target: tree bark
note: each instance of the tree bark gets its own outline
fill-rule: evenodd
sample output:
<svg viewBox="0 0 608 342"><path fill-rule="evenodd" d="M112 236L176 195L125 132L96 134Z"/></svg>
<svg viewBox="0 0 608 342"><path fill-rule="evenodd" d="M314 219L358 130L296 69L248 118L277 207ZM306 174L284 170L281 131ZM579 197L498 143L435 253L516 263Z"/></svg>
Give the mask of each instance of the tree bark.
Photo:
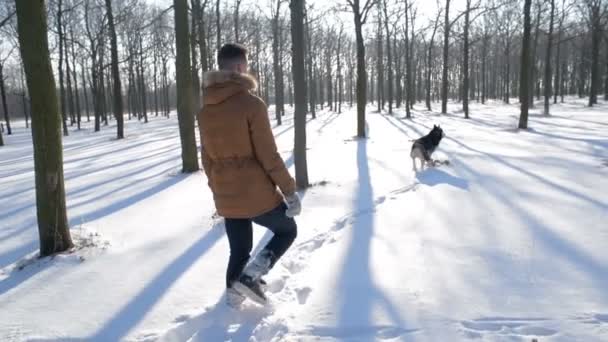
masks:
<svg viewBox="0 0 608 342"><path fill-rule="evenodd" d="M464 114L466 119L470 118L469 117L469 53L469 30L470 22L471 0L466 0L466 6L464 30L463 55L463 78L462 101Z"/></svg>
<svg viewBox="0 0 608 342"><path fill-rule="evenodd" d="M75 90L76 116L77 129L80 130L81 128L81 107L79 90L78 85L78 81L76 69L76 58L74 38L73 32L73 28L74 27L70 26L71 50L72 55L73 77ZM82 70L84 71L84 67Z"/></svg>
<svg viewBox="0 0 608 342"><path fill-rule="evenodd" d="M361 13L359 0L353 0L352 5L354 16L354 21L356 37L357 61L357 83L356 87L357 97L357 136L360 138L366 138L366 121L365 117L366 107L367 76L365 66L365 46L362 31L362 27L364 23L363 15L367 15L367 13Z"/></svg>
<svg viewBox="0 0 608 342"><path fill-rule="evenodd" d="M189 52L190 46L189 41L188 20L188 9L187 0L174 0L175 26L176 38L176 71L177 85L178 117L182 150L182 172L187 173L194 172L199 170L196 141L195 136L193 103L192 99L193 93L193 85L191 77L191 65Z"/></svg>
<svg viewBox="0 0 608 342"><path fill-rule="evenodd" d="M58 0L57 5L58 5L57 16L58 44L59 42L59 58L58 69L60 85L60 106L63 123L63 132L64 136L68 136L67 121L65 105L65 92L63 71L64 55L64 45L63 26L62 22L63 12L63 0Z"/></svg>
<svg viewBox="0 0 608 342"><path fill-rule="evenodd" d="M411 94L412 90L411 85L411 50L409 30L410 30L409 24L410 22L409 11L410 3L406 0L405 4L406 8L405 21L405 33L404 31L405 39L405 49L406 77L406 87L405 102L406 116L409 120L411 117L411 101L412 97Z"/></svg>
<svg viewBox="0 0 608 342"><path fill-rule="evenodd" d="M536 14L535 25L534 42L532 46L531 61L531 72L529 92L530 102L530 107L535 109L534 94L534 90L537 83L537 71L538 67L537 56L538 40L540 28L541 6L540 0L536 0L537 13Z"/></svg>
<svg viewBox="0 0 608 342"><path fill-rule="evenodd" d="M272 30L272 41L273 63L274 78L275 98L275 114L277 125L282 125L282 116L284 112L284 92L283 77L280 62L280 46L279 37L281 33L279 24L280 16L281 1L277 0L277 3L275 11L271 20Z"/></svg>
<svg viewBox="0 0 608 342"><path fill-rule="evenodd" d="M561 56L562 36L563 24L565 17L566 12L565 5L565 0L562 0L562 14L559 23L556 52L555 65L556 69L554 79L554 86L553 90L554 96L554 104L557 104L557 100L561 82L560 80L562 76L560 75L565 71L561 67Z"/></svg>
<svg viewBox="0 0 608 342"><path fill-rule="evenodd" d="M449 12L450 0L446 0L445 16L444 29L444 36L443 57L442 80L441 97L442 95L442 109L441 113L446 114L447 112L448 90L448 75L449 41L450 26L449 17Z"/></svg>
<svg viewBox="0 0 608 342"><path fill-rule="evenodd" d="M204 13L208 0L205 0L202 6L201 5L200 0L194 0L195 5L198 9L197 13L198 15L198 38L199 48L201 56L201 69L203 73L209 69L208 65L207 46L207 37L205 29Z"/></svg>
<svg viewBox="0 0 608 342"><path fill-rule="evenodd" d="M238 43L240 42L240 35L239 28L240 30L239 23L239 17L240 7L242 0L236 0L235 6L234 21L235 38L235 42Z"/></svg>
<svg viewBox="0 0 608 342"><path fill-rule="evenodd" d="M123 104L121 80L120 77L116 34L111 0L105 0L108 20L110 38L111 58L111 71L113 82L113 90L114 94L113 99L113 106L114 116L117 122L117 139L124 139L124 127Z"/></svg>
<svg viewBox="0 0 608 342"><path fill-rule="evenodd" d="M199 17L198 10L200 9L196 5L193 0L191 3L192 7L190 44L191 48L192 70L191 68L193 87L193 104L195 113L201 109L201 86L199 74L198 58L197 53L197 39L196 39L198 30L197 25L197 17Z"/></svg>
<svg viewBox="0 0 608 342"><path fill-rule="evenodd" d="M222 0L217 0L216 3L216 53L220 51L221 45L221 22L220 1Z"/></svg>
<svg viewBox="0 0 608 342"><path fill-rule="evenodd" d="M9 135L13 134L12 133L10 122L10 119L7 106L6 97L4 78L3 72L4 66L2 62L0 62L0 95L2 102L3 111L7 129L7 134Z"/></svg>
<svg viewBox="0 0 608 342"><path fill-rule="evenodd" d="M377 39L377 72L376 70L377 78L377 109L379 113L384 109L385 100L384 87L384 59L383 52L382 17L380 9L380 2L378 2L378 16Z"/></svg>
<svg viewBox="0 0 608 342"><path fill-rule="evenodd" d="M553 40L554 15L555 13L555 0L550 0L551 9L550 20L549 32L547 38L547 48L545 62L544 88L544 115L550 115L550 101L552 88L551 87L551 56Z"/></svg>
<svg viewBox="0 0 608 342"><path fill-rule="evenodd" d="M588 1L588 5L591 16L590 19L592 35L592 53L591 76L591 82L589 92L589 100L588 104L590 108L597 103L597 95L599 91L600 82L599 73L599 48L602 37L602 16L600 12L602 2L598 1Z"/></svg>
<svg viewBox="0 0 608 342"><path fill-rule="evenodd" d="M32 105L32 133L34 148L37 218L40 242L40 256L42 257L68 250L73 246L68 225L66 209L63 167L62 142L60 121L61 122L48 46L46 14L44 1L16 1L16 8L18 23L18 32L21 54Z"/></svg>
<svg viewBox="0 0 608 342"><path fill-rule="evenodd" d="M295 103L294 124L295 135L294 146L294 158L296 173L296 184L299 189L303 189L309 186L306 152L306 91L304 61L304 45L305 40L304 31L304 14L305 0L291 0L290 4L291 16L292 59L292 69L294 84L294 99Z"/></svg>
<svg viewBox="0 0 608 342"><path fill-rule="evenodd" d="M524 9L524 30L522 42L522 50L520 72L520 88L521 110L519 124L519 129L528 129L528 114L530 97L529 96L529 88L530 84L529 80L530 58L530 30L531 32L530 14L531 0L525 0Z"/></svg>
<svg viewBox="0 0 608 342"><path fill-rule="evenodd" d="M387 62L388 66L388 85L387 89L388 93L387 95L389 111L389 114L393 114L393 76L392 55L390 34L389 27L388 18L389 18L388 14L387 5L385 0L383 8L384 12L384 22L386 37Z"/></svg>

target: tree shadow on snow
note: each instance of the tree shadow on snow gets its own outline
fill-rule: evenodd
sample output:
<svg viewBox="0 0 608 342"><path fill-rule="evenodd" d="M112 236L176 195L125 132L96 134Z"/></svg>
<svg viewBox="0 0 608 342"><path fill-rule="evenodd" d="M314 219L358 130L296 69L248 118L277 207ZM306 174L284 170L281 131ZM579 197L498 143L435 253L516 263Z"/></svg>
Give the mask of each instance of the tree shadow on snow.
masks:
<svg viewBox="0 0 608 342"><path fill-rule="evenodd" d="M193 342L198 341L202 342L213 341L247 341L253 335L254 331L261 321L272 312L269 308L262 307L253 305L242 308L238 310L231 308L225 304L225 293L218 302L212 306L207 308L203 313L192 317L188 316L179 317L176 321L178 325L164 333L156 340L160 342L167 341L189 341Z"/></svg>
<svg viewBox="0 0 608 342"><path fill-rule="evenodd" d="M405 329L406 325L397 308L374 284L372 278L370 261L371 255L371 244L374 233L374 216L375 206L368 162L367 145L367 140L359 140L357 150L358 175L359 183L355 201L353 205L355 214L351 231L350 244L346 253L342 270L339 276L337 306L339 317L336 327L313 327L315 334L340 338L379 338L386 334L390 334L394 338L412 330ZM379 306L391 319L393 326L375 326L371 317L375 304Z"/></svg>
<svg viewBox="0 0 608 342"><path fill-rule="evenodd" d="M207 253L220 239L224 233L224 227L223 222L216 224L203 236L186 250L176 259L162 270L147 286L107 322L92 336L86 340L107 341L118 341L125 337L137 324L141 322L146 315L171 287L193 264Z"/></svg>
<svg viewBox="0 0 608 342"><path fill-rule="evenodd" d="M567 237L563 237L545 221L526 208L518 198L524 194L514 195L509 187L496 182L490 177L481 174L465 163L455 158L455 163L459 169L469 174L471 180L479 184L483 189L516 215L529 230L535 245L535 249L546 250L551 256L551 264L556 266L556 273L562 274L558 262L575 265L577 269L586 274L589 280L595 283L594 289L598 289L592 296L599 296L602 301L608 298L605 292L600 290L608 287L608 265L571 241ZM578 275L570 274L571 279L575 280ZM492 267L496 270L505 269L505 267ZM546 269L547 265L537 266ZM597 204L592 200L590 204ZM508 279L513 275L507 275Z"/></svg>

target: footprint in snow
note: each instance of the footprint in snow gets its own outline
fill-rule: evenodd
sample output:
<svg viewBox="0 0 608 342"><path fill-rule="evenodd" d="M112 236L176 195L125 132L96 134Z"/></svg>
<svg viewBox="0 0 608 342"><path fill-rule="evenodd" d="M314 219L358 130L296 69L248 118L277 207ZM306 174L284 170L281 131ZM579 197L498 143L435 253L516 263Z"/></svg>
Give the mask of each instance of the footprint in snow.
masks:
<svg viewBox="0 0 608 342"><path fill-rule="evenodd" d="M310 294L311 294L312 290L310 287L304 287L295 290L297 295L299 304L304 305L302 304L306 304L307 301Z"/></svg>
<svg viewBox="0 0 608 342"><path fill-rule="evenodd" d="M488 317L460 322L466 337L473 338L481 338L485 335L507 335L524 337L537 336L541 336L545 337L557 334L555 330L540 326L537 324L547 320L542 318L516 318Z"/></svg>

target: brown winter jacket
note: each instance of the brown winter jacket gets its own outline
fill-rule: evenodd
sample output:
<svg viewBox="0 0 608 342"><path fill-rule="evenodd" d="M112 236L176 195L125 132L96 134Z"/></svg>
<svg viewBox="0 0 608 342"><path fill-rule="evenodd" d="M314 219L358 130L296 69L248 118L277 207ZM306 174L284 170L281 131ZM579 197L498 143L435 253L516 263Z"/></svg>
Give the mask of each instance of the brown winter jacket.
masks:
<svg viewBox="0 0 608 342"><path fill-rule="evenodd" d="M261 99L250 93L257 85L255 80L249 75L227 71L211 71L204 75L204 88L203 107L199 114L203 164L219 215L229 218L253 218L269 211L278 206L283 199L277 188L287 197L295 192L295 183L277 150L265 103Z"/></svg>

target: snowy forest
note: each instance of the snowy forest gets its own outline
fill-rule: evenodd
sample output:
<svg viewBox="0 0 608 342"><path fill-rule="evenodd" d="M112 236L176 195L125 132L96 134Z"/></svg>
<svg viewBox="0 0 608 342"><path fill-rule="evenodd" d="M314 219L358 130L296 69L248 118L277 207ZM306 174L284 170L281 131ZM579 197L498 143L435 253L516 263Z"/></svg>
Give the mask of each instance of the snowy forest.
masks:
<svg viewBox="0 0 608 342"><path fill-rule="evenodd" d="M143 341L352 341L455 341L475 339L486 341L601 341L608 338L608 254L604 249L608 238L608 0L3 0L0 6L0 308L0 341L116 340ZM267 282L273 308L251 305L237 313L219 303L228 252L222 220L215 209L201 160L200 112L203 105L205 72L218 69L219 48L232 41L248 48L249 73L259 83L252 93L264 101L279 152L295 181L303 209L296 242ZM439 123L446 134L437 151L437 166L420 171L412 169L414 143ZM271 238L262 230L254 233L256 242Z"/></svg>

